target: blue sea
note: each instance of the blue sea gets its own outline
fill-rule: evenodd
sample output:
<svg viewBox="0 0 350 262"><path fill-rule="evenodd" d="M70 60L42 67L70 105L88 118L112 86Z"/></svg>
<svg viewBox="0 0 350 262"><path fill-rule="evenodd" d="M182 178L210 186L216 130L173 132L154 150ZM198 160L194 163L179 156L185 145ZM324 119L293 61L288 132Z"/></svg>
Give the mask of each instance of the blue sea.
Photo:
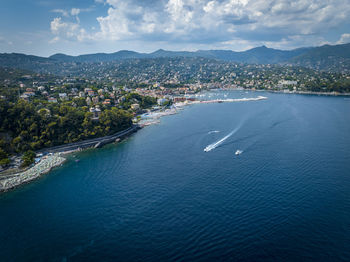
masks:
<svg viewBox="0 0 350 262"><path fill-rule="evenodd" d="M87 151L71 156L65 164L39 179L0 196L0 261L250 261L350 261L350 98L237 91L213 91L205 93L201 99L234 98L266 96L267 100L243 102L190 105L175 115L163 117L160 124L146 127L121 143ZM210 144L213 148L207 152L203 151ZM238 150L243 152L238 155L234 154Z"/></svg>

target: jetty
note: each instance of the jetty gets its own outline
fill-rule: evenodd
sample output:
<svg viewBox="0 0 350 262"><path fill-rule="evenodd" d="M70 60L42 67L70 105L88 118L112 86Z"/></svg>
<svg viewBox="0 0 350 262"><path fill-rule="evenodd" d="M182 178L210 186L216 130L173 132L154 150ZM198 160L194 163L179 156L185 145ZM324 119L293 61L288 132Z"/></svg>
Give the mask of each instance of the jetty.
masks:
<svg viewBox="0 0 350 262"><path fill-rule="evenodd" d="M251 98L245 98L229 99L221 99L207 100L199 101L199 103L216 103L233 102L237 102L254 101L265 100L269 98L262 96L257 96L259 97Z"/></svg>

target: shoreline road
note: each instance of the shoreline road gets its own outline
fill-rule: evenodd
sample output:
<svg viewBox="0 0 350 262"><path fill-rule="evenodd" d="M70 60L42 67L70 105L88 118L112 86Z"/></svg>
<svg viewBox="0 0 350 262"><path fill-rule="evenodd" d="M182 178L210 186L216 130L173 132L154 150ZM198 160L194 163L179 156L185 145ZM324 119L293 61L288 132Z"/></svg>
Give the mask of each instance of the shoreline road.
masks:
<svg viewBox="0 0 350 262"><path fill-rule="evenodd" d="M106 144L113 142L117 139L135 132L142 127L138 126L139 125L134 125L129 128L125 130L120 131L112 135L96 138L82 141L74 143L66 144L48 148L45 148L37 151L37 153L41 153L45 154L49 153L53 153L76 150L80 148L83 149L91 147L100 147Z"/></svg>

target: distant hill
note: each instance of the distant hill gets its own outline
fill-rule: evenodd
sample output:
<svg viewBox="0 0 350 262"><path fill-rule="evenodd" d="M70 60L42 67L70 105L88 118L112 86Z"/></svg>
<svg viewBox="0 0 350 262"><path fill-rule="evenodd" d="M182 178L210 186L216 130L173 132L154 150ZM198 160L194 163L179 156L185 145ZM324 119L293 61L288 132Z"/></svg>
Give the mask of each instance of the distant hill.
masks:
<svg viewBox="0 0 350 262"><path fill-rule="evenodd" d="M309 50L305 53L299 55L290 59L289 62L294 65L298 65L306 67L309 67L320 70L341 71L350 71L350 43L346 44L338 45L325 45L320 47L316 47Z"/></svg>
<svg viewBox="0 0 350 262"><path fill-rule="evenodd" d="M236 52L228 50L212 50L204 51L206 50L197 51L196 54L209 58L213 58L227 61L231 61L244 63L265 64L272 64L281 63L285 62L294 57L307 52L310 48L302 48L289 51L284 50L280 50L269 48L265 46L254 48L246 51L240 52Z"/></svg>
<svg viewBox="0 0 350 262"><path fill-rule="evenodd" d="M308 48L297 49L290 51L286 51L269 48L262 46L241 52L237 52L229 50L200 50L195 52L185 51L169 51L161 49L149 54L133 52L134 51L121 51L109 54L101 53L84 55L74 56L69 56L62 54L56 54L50 57L50 59L54 59L63 62L105 62L125 59L138 58L149 58L172 57L200 57L216 59L227 61L247 63L255 63L260 64L285 62L291 58L307 52Z"/></svg>
<svg viewBox="0 0 350 262"><path fill-rule="evenodd" d="M37 56L14 53L9 54L7 53L3 53L5 54L0 54L0 66L5 67L14 68L18 68L30 70L36 70L41 67L46 67L49 65L53 65L58 63L59 62L52 59Z"/></svg>
<svg viewBox="0 0 350 262"><path fill-rule="evenodd" d="M348 61L350 56L350 44L344 44L342 45L327 45L319 47L301 48L290 50L280 50L266 47L266 46L257 47L246 51L238 52L227 50L201 50L193 52L187 51L169 51L160 49L152 53L141 53L125 50L109 54L102 53L74 56L69 56L62 54L57 54L50 57L52 59L62 62L104 62L136 58L149 58L172 57L201 57L241 63L268 64L289 64L303 66L323 70L342 71L350 68L350 66Z"/></svg>
<svg viewBox="0 0 350 262"><path fill-rule="evenodd" d="M231 62L260 64L286 64L302 66L325 71L350 72L350 44L344 44L342 45L326 45L319 47L302 48L291 50L281 50L270 48L263 46L240 52L228 50L201 50L193 52L187 51L169 51L161 49L151 53L140 53L132 51L123 50L113 53L100 53L75 56L71 56L64 54L57 54L53 55L48 58L14 53L10 54L0 54L0 66L7 67L19 68L37 71L54 72L57 67L67 67L71 68L75 66L74 63L89 63L118 61L128 59L136 59L178 57L201 57L226 61Z"/></svg>
<svg viewBox="0 0 350 262"><path fill-rule="evenodd" d="M139 53L132 51L124 50L122 50L117 52L108 54L106 53L102 53L90 54L75 56L71 56L63 54L56 54L49 57L51 59L53 59L62 62L106 62L125 59L140 58L146 57L145 56L145 54Z"/></svg>

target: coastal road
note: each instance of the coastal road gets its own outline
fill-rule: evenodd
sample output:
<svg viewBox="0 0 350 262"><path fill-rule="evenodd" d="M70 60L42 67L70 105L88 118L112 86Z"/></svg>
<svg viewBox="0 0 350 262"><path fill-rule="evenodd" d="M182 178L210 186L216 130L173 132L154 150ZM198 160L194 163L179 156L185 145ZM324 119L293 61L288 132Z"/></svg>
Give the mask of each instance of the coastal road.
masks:
<svg viewBox="0 0 350 262"><path fill-rule="evenodd" d="M118 138L125 136L137 131L141 127L137 125L133 125L133 126L125 130L123 130L112 135L96 138L82 141L74 143L66 144L58 146L42 149L36 152L39 153L44 153L42 154L61 152L75 150L81 148L85 148L97 146L101 146L114 141Z"/></svg>

